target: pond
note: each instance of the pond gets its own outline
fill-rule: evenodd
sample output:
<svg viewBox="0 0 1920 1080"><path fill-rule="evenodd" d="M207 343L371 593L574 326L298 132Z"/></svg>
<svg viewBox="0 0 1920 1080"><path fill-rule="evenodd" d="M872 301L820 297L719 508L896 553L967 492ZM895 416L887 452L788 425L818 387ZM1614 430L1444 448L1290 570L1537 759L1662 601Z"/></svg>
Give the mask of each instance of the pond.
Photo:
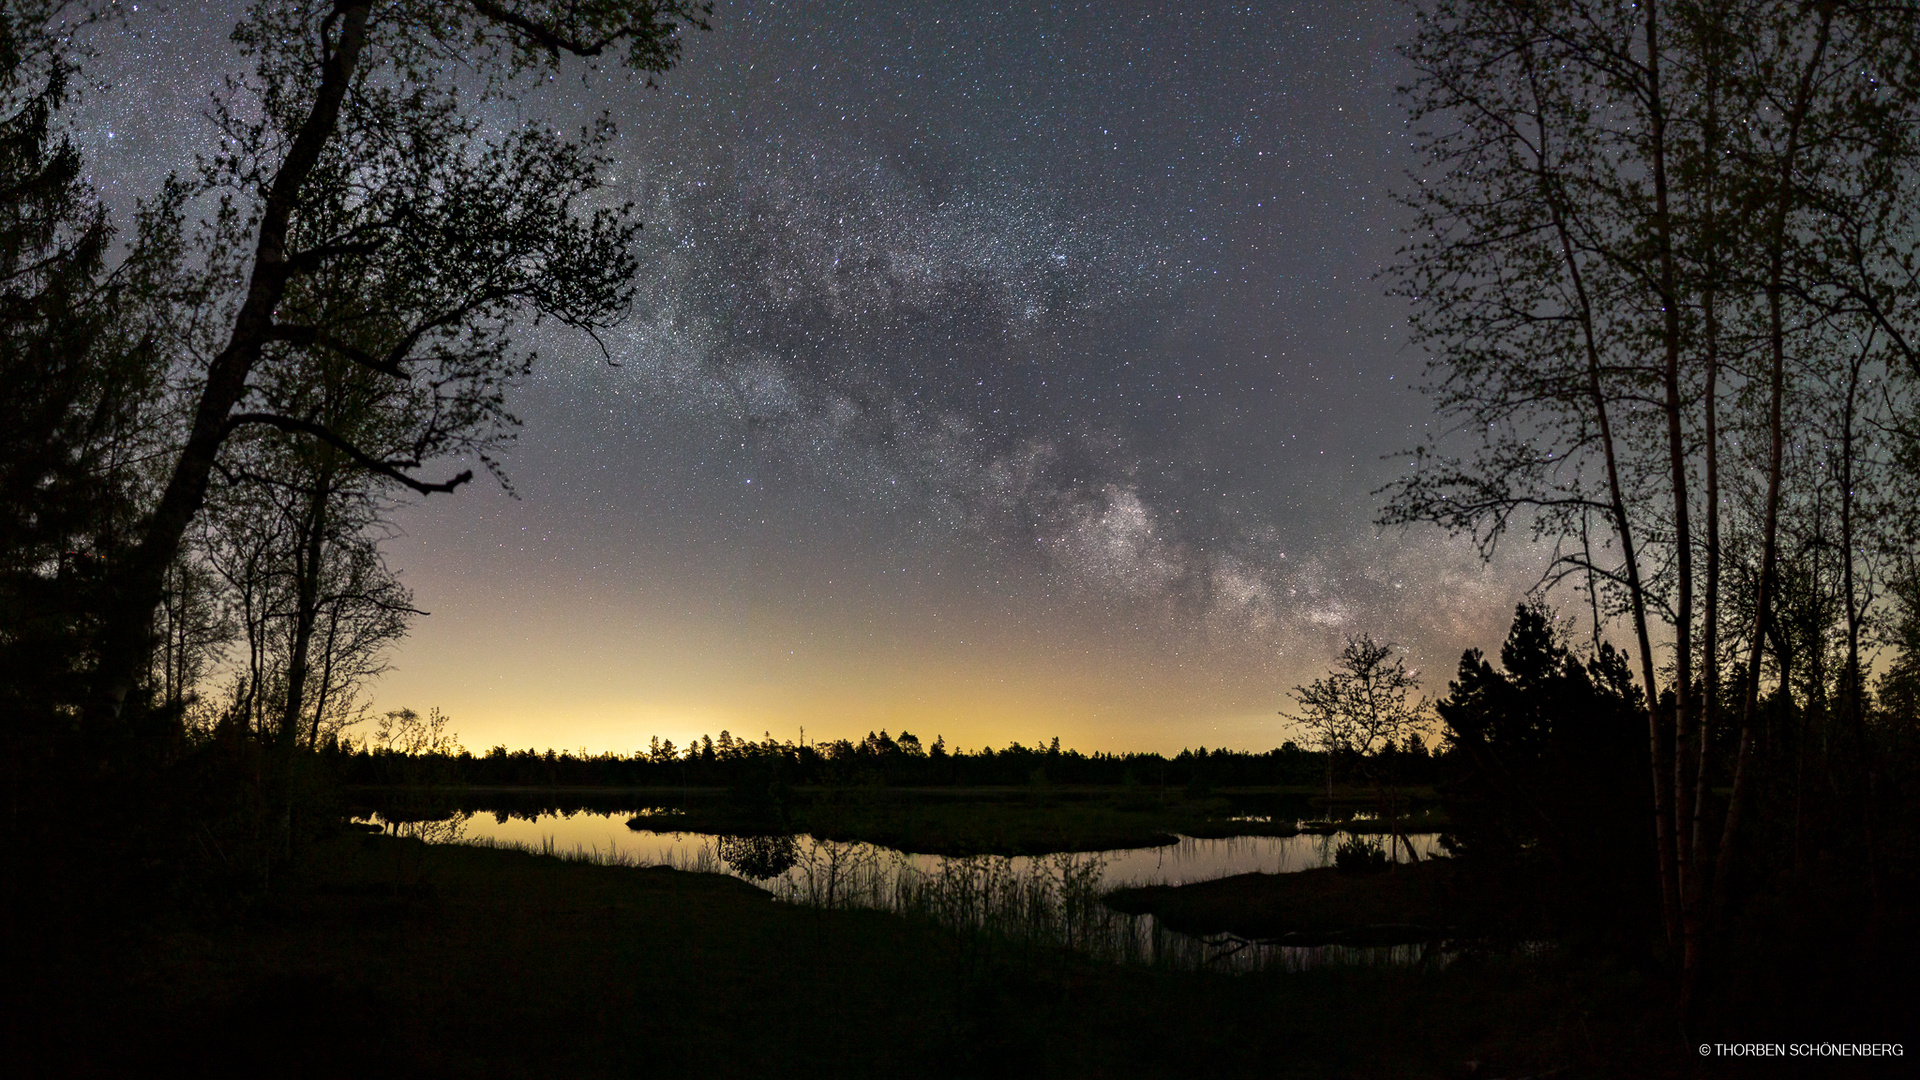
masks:
<svg viewBox="0 0 1920 1080"><path fill-rule="evenodd" d="M1176 885L1252 872L1281 873L1330 865L1340 836L1302 834L1288 837L1248 836L1208 839L1182 837L1175 844L1089 853L1079 858L1097 861L1101 867L1097 887L1103 892L1124 887L1152 884ZM481 813L466 819L462 838L571 853L583 853L622 863L692 867L707 850L709 862L718 858L717 837L712 834L658 830L636 831L626 826L631 814L583 812L543 814L532 820ZM900 852L867 844L878 858L924 873L937 873L950 857ZM1416 834L1410 838L1423 858L1438 852L1438 834ZM1022 872L1055 856L1012 857L1012 866ZM735 868L723 865L712 869L745 877ZM781 889L763 879L756 882L780 895ZM803 847L812 841L803 835L799 840Z"/></svg>
<svg viewBox="0 0 1920 1080"><path fill-rule="evenodd" d="M822 840L805 834L788 837L736 837L627 827L630 814L577 811L518 817L487 813L457 815L450 820L394 826L429 840L506 847L609 864L674 867L690 871L728 873L767 889L779 900L822 908L873 908L930 919L955 930L1035 945L1062 945L1118 962L1237 971L1308 968L1333 963L1414 963L1442 957L1437 943L1384 946L1288 946L1229 937L1203 939L1162 929L1151 915L1126 915L1105 907L1100 897L1118 888L1151 884L1178 885L1253 872L1284 873L1331 865L1340 835L1248 836L1213 839L1183 837L1165 846L1037 856L944 856L907 853L863 842ZM1414 834L1410 839L1423 858L1439 852L1437 834Z"/></svg>

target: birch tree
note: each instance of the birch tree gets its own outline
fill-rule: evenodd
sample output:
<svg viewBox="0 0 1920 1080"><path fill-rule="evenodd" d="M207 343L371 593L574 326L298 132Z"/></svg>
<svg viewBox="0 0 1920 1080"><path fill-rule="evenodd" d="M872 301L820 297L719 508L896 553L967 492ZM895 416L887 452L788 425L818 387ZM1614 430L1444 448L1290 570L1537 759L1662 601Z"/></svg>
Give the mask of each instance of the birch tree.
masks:
<svg viewBox="0 0 1920 1080"><path fill-rule="evenodd" d="M1684 1001L1692 1000L1712 912L1726 893L1750 779L1752 736L1766 670L1763 643L1777 634L1784 506L1801 495L1790 487L1787 429L1805 397L1833 390L1806 376L1810 360L1836 340L1871 328L1891 342L1912 341L1912 240L1886 224L1912 221L1919 98L1913 47L1920 16L1912 7L1825 2L1440 3L1422 9L1420 32L1405 51L1420 74L1406 93L1426 161L1407 193L1415 223L1396 274L1414 309L1415 336L1433 355L1431 391L1450 431L1414 452L1410 473L1392 489L1383 523L1431 522L1476 537L1487 554L1513 529L1555 548L1545 585L1586 581L1595 622L1626 626L1646 693L1651 827L1667 942L1680 959ZM1714 763L1724 671L1739 671L1735 751ZM1728 573L1747 568L1743 622L1729 623ZM1709 775L1724 767L1733 793L1716 822ZM1752 470L1726 476L1730 438ZM1848 605L1858 611L1858 581L1847 573Z"/></svg>

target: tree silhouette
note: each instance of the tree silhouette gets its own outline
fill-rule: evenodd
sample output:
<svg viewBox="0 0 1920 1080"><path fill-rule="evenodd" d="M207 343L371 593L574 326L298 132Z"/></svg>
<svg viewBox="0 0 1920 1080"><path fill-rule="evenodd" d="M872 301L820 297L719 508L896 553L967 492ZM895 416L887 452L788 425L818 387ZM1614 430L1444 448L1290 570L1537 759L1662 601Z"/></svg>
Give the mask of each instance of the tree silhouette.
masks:
<svg viewBox="0 0 1920 1080"><path fill-rule="evenodd" d="M1412 861L1419 857L1399 828L1399 773L1392 759L1426 724L1426 701L1409 699L1420 688L1416 676L1405 668L1392 643L1380 643L1365 633L1348 639L1328 676L1292 690L1302 712L1292 718L1309 732L1328 757L1330 801L1333 761L1344 756L1356 759L1381 793L1392 839L1403 846Z"/></svg>
<svg viewBox="0 0 1920 1080"><path fill-rule="evenodd" d="M1635 925L1635 917L1645 906L1651 838L1643 825L1648 803L1643 786L1645 745L1636 732L1636 716L1645 712L1624 656L1607 645L1585 663L1575 658L1542 605L1520 605L1500 651L1498 669L1476 650L1466 651L1447 695L1435 703L1450 748L1444 794L1449 823L1445 842L1457 855L1494 871L1542 874L1550 884L1542 892L1561 910L1588 922Z"/></svg>
<svg viewBox="0 0 1920 1080"><path fill-rule="evenodd" d="M1415 334L1433 353L1431 390L1453 429L1419 450L1381 518L1386 523L1432 522L1476 537L1487 554L1511 528L1557 544L1545 585L1572 580L1587 591L1597 639L1604 621L1624 617L1644 693L1658 876L1666 936L1682 958L1684 1000L1697 981L1715 895L1728 880L1748 787L1763 682L1785 686L1784 672L1767 672L1767 643L1779 637L1787 559L1804 559L1786 532L1822 486L1789 433L1822 415L1838 420L1835 441L1821 447L1859 489L1864 408L1891 422L1911 393L1920 285L1913 271L1911 226L1920 212L1920 58L1913 53L1920 12L1908 5L1724 3L1434 3L1406 51L1419 74L1407 93L1429 166L1407 197L1416 217L1398 274L1402 293L1415 302ZM1861 625L1865 538L1850 498L1842 501L1846 621ZM1724 817L1712 796L1726 675L1740 675ZM1858 394L1864 379L1883 389L1877 404ZM1865 352L1859 367L1832 363Z"/></svg>
<svg viewBox="0 0 1920 1080"><path fill-rule="evenodd" d="M493 135L474 107L509 99L564 60L641 75L666 70L677 57L683 27L704 25L705 6L678 2L374 4L338 1L319 5L258 5L233 35L254 66L214 101L223 147L191 181L171 185L161 201L178 214L195 198L219 201L201 255L208 282L243 281L238 290L209 286L209 309L226 314L225 327L203 337L203 352L174 359L202 368L188 429L125 557L112 566L87 722L95 730L115 727L150 648L153 611L229 440L250 426L274 429L330 446L355 466L423 494L450 491L472 478L470 469L440 481L419 475L434 459L467 452L491 467L488 451L511 434L504 393L534 361L513 335L520 322L549 320L590 333L620 317L632 293L634 219L630 207L590 207L613 126L605 119L570 138L540 124ZM380 408L411 417L399 443L366 444L295 399L268 395L277 374L317 356L337 358L388 380Z"/></svg>
<svg viewBox="0 0 1920 1080"><path fill-rule="evenodd" d="M145 486L143 461L165 427L165 360L156 346L170 313L172 251L161 223L143 214L134 235L118 246L104 209L85 182L80 153L56 131L55 116L73 84L73 70L62 50L70 25L52 23L62 5L25 3L0 8L0 416L0 654L0 732L8 792L7 842L52 836L62 825L45 807L87 812L96 772L78 763L114 756L76 732L75 714L86 696L94 659L90 650L111 597L109 573L136 528ZM32 871L9 871L9 878L25 883ZM58 859L57 840L41 852Z"/></svg>

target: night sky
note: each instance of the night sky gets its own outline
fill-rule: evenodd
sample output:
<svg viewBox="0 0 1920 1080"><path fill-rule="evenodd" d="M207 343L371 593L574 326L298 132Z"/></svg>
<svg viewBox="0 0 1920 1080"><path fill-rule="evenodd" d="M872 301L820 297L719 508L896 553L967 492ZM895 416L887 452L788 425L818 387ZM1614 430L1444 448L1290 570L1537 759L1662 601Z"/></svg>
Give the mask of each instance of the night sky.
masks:
<svg viewBox="0 0 1920 1080"><path fill-rule="evenodd" d="M1438 693L1464 647L1494 647L1539 564L1526 550L1483 569L1467 542L1374 527L1381 496L1430 418L1402 307L1378 276L1400 244L1391 194L1414 164L1393 89L1408 76L1393 47L1410 29L1404 6L1391 3L1285 7L1109 5L992 10L978 5L723 4L655 91L615 80L558 79L525 107L568 128L610 109L622 129L614 195L637 202L646 221L641 302L607 345L543 334L539 372L515 398L526 428L505 459L518 499L486 481L402 510L387 553L426 611L374 693L376 709L442 707L466 745L631 751L652 736L857 737L879 727L972 748L1053 738L1085 750L1272 747L1288 736L1288 688L1321 672L1347 633L1399 641ZM105 197L119 209L206 146L205 96L235 63L224 36L232 17L209 6L134 15L86 67L97 88L71 119Z"/></svg>

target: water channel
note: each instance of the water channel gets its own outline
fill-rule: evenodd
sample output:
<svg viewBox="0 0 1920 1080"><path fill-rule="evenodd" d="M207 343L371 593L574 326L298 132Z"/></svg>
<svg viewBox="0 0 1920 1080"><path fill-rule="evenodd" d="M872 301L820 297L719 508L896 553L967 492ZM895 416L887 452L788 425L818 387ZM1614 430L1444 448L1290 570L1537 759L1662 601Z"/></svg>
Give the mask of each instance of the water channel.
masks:
<svg viewBox="0 0 1920 1080"><path fill-rule="evenodd" d="M1248 873L1286 873L1331 865L1340 835L1246 836L1215 839L1184 837L1164 846L1095 852L1009 857L954 857L908 853L867 843L825 841L809 836L746 839L701 833L628 828L629 814L585 810L524 817L478 813L428 825L427 839L507 847L604 863L732 874L770 891L777 900L820 907L868 907L925 917L950 927L1045 945L1064 945L1119 962L1238 971L1309 968L1329 964L1415 964L1438 956L1437 943L1385 946L1293 946L1228 937L1204 939L1165 930L1149 915L1126 915L1105 907L1098 898L1118 888L1145 885L1180 885ZM1415 834L1410 839L1423 858L1439 852L1437 834Z"/></svg>
<svg viewBox="0 0 1920 1080"><path fill-rule="evenodd" d="M1176 844L1090 853L1079 858L1099 860L1101 868L1097 886L1103 891L1148 884L1178 885L1253 872L1282 873L1330 865L1340 835L1298 835L1290 836L1249 836L1209 839L1182 837ZM632 814L583 811L567 814L543 814L532 820L481 813L466 819L463 838L574 854L583 852L634 865L694 866L707 850L709 862L717 859L717 837L704 833L631 830L626 823ZM937 873L950 860L944 856L905 853L866 844L884 861L924 874ZM1438 834L1416 834L1410 838L1423 858L1438 852ZM1022 873L1054 856L1013 857L1013 868ZM781 888L764 880L758 883L780 895ZM714 870L743 875L723 864ZM803 849L811 838L799 837Z"/></svg>

